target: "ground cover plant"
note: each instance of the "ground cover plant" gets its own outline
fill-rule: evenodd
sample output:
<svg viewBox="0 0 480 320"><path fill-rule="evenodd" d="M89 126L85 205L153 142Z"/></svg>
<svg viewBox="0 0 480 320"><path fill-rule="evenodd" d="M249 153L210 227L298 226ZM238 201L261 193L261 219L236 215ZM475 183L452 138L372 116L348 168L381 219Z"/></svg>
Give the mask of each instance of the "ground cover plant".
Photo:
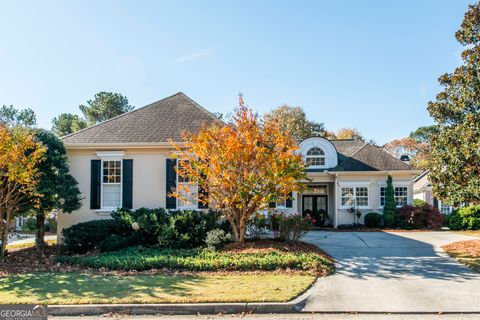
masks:
<svg viewBox="0 0 480 320"><path fill-rule="evenodd" d="M104 268L112 270L138 270L163 269L197 271L216 271L220 270L231 271L243 271L260 270L264 271L283 270L294 270L303 271L319 275L326 275L333 271L333 265L330 259L308 245L308 250L303 247L288 246L280 242L276 245L272 244L277 241L270 241L268 245L258 250L250 250L244 252L236 248L217 251L201 249L169 249L133 247L114 252L109 252L96 255L60 256L57 260L62 263L97 269Z"/></svg>

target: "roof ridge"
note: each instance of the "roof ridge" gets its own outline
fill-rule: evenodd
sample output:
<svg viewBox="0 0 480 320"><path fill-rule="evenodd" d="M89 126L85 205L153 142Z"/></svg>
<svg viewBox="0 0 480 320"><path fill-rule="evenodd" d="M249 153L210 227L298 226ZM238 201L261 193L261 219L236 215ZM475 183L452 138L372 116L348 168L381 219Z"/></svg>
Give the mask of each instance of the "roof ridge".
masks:
<svg viewBox="0 0 480 320"><path fill-rule="evenodd" d="M180 91L180 92L176 93L183 96L190 101L193 105L206 114L216 121L223 122L221 123L225 124L225 122L217 117L211 112L209 111L187 95Z"/></svg>
<svg viewBox="0 0 480 320"><path fill-rule="evenodd" d="M84 132L103 124L125 116L152 106L160 102L171 98L177 95L182 95L186 97L190 100L194 101L187 96L182 92L180 91L176 93L156 101L128 112L123 113L114 117L101 122L88 127L77 131L66 135L59 138L63 139L62 140L78 133Z"/></svg>
<svg viewBox="0 0 480 320"><path fill-rule="evenodd" d="M370 145L366 142L362 142L364 143L362 147L361 147L356 151L352 154L347 157L340 163L335 167L339 167L348 161L348 160L353 159L354 154L355 155L367 145ZM358 140L353 140L356 141Z"/></svg>

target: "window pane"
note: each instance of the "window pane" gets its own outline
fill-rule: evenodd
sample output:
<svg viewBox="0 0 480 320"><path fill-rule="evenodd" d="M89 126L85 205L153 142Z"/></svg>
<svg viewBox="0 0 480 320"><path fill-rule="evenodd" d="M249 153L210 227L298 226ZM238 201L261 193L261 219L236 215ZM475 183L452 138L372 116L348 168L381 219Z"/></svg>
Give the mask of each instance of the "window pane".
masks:
<svg viewBox="0 0 480 320"><path fill-rule="evenodd" d="M356 205L359 206L368 206L368 188L366 187L357 187L356 190Z"/></svg>
<svg viewBox="0 0 480 320"><path fill-rule="evenodd" d="M407 187L396 187L394 188L395 192L395 201L397 206L402 206L407 205L408 194L408 190Z"/></svg>
<svg viewBox="0 0 480 320"><path fill-rule="evenodd" d="M184 198L178 198L178 207L190 207L197 208L198 206L198 201L197 197L198 193L198 189L196 184L186 183L180 183L178 184L182 186L180 192L183 197Z"/></svg>
<svg viewBox="0 0 480 320"><path fill-rule="evenodd" d="M103 207L107 207L112 208L120 207L121 201L120 203L120 198L121 188L120 184L104 184L103 187L103 193L102 197Z"/></svg>
<svg viewBox="0 0 480 320"><path fill-rule="evenodd" d="M380 190L380 206L382 206L382 208L385 204L386 188L387 187L381 187Z"/></svg>
<svg viewBox="0 0 480 320"><path fill-rule="evenodd" d="M342 188L341 189L341 205L344 206L351 206L353 205L352 201L353 201L354 192L353 188L349 187L344 187Z"/></svg>

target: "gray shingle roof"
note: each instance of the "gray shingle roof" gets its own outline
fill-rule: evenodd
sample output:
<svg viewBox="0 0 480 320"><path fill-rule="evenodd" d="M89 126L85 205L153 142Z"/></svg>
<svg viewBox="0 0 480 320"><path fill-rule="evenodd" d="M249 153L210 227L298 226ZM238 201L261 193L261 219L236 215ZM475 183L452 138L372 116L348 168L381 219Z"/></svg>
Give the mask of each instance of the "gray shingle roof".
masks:
<svg viewBox="0 0 480 320"><path fill-rule="evenodd" d="M180 92L171 96L98 124L63 137L63 142L69 145L81 144L138 143L157 143L168 142L170 139L178 142L182 141L182 132L186 130L190 132L198 132L203 125L208 125L214 122L222 123L216 117L187 96L184 93Z"/></svg>
<svg viewBox="0 0 480 320"><path fill-rule="evenodd" d="M101 123L63 137L63 141L69 146L88 144L96 144L100 145L130 143L135 144L168 142L170 140L182 142L182 131L197 132L205 125L209 125L213 123L225 124L183 93L179 92L173 95L143 107L121 115ZM338 159L338 165L328 171L379 171L412 170L411 166L393 157L382 149L361 141L353 140L331 140L337 151Z"/></svg>
<svg viewBox="0 0 480 320"><path fill-rule="evenodd" d="M338 165L334 168L330 169L330 171L384 171L407 170L412 170L411 166L392 156L383 149L361 141L351 140L331 140L337 150L338 160Z"/></svg>

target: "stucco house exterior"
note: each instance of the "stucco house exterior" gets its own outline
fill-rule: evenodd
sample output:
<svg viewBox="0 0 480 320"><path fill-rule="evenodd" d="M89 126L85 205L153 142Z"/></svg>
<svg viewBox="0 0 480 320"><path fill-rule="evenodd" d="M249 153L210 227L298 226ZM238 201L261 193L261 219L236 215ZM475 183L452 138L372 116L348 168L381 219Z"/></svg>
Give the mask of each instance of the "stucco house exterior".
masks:
<svg viewBox="0 0 480 320"><path fill-rule="evenodd" d="M414 178L414 199L419 199L424 201L438 209L442 214L449 214L453 212L454 207L436 198L433 191L431 184L429 180L429 173L430 172L426 171Z"/></svg>
<svg viewBox="0 0 480 320"><path fill-rule="evenodd" d="M111 211L118 207L136 208L145 207L151 208L162 207L169 209L203 208L192 197L191 202L169 197L170 190L178 184L184 183L176 174L174 169L176 162L171 156L173 151L170 141L181 142L182 131L197 132L202 126L221 121L183 93L180 92L164 99L64 137L72 175L77 179L84 199L82 209L70 214L59 213L58 218L58 232L71 225L89 220L109 218ZM308 176L311 181L305 181L307 190L300 194L291 194L293 199L269 205L280 211L291 213L325 213L322 224L336 226L354 223L354 215L350 212L353 205L362 213L359 221L363 222L364 214L371 211L382 212L387 175L392 175L397 205L411 204L413 200L413 177L419 173L407 164L391 156L380 148L361 141L351 140L329 140L319 137L311 137L299 143L299 150L308 165ZM192 191L197 191L194 185Z"/></svg>

